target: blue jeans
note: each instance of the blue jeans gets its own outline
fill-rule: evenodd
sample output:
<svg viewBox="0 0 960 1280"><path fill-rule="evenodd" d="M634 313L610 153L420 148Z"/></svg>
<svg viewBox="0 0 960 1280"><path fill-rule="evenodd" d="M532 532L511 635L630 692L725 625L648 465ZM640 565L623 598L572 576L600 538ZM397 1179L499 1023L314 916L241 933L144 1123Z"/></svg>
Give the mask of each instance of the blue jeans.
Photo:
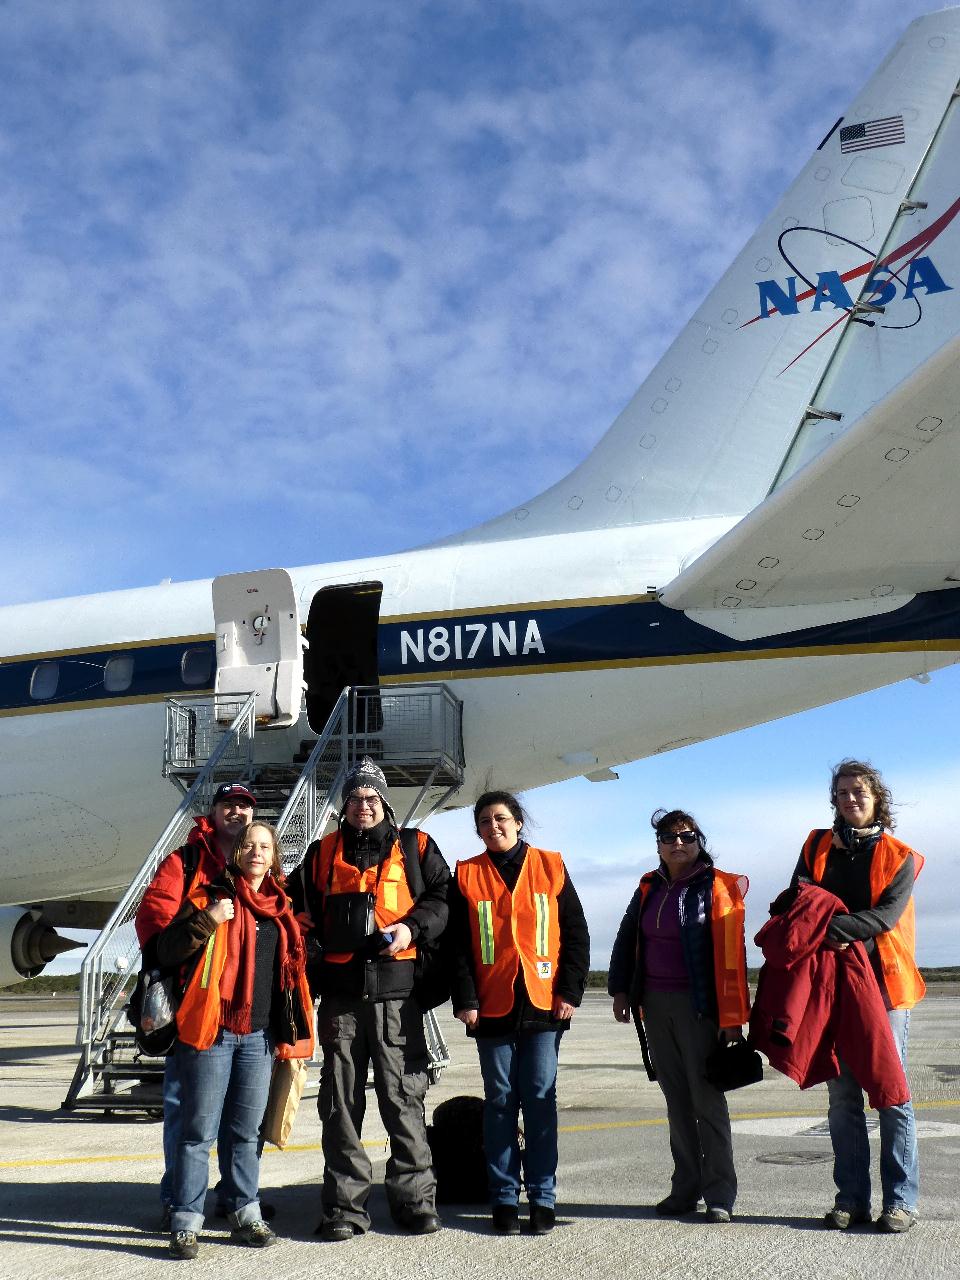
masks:
<svg viewBox="0 0 960 1280"><path fill-rule="evenodd" d="M870 1157L862 1090L841 1059L841 1075L828 1083L829 1103L828 1119L834 1154L834 1179L837 1189L835 1204L840 1209L869 1211L871 1206ZM911 1101L901 1105L878 1109L880 1140L880 1171L883 1209L901 1208L916 1214L919 1191L919 1162L915 1120ZM888 1010L888 1017L899 1057L906 1071L910 1010Z"/></svg>
<svg viewBox="0 0 960 1280"><path fill-rule="evenodd" d="M528 1201L553 1207L556 1196L556 1171L558 1162L556 1088L558 1054L561 1031L543 1031L491 1038L476 1038L485 1095L483 1130L491 1204L517 1204L521 1187L521 1157L518 1138L518 1117L522 1110L525 1144L522 1160Z"/></svg>
<svg viewBox="0 0 960 1280"><path fill-rule="evenodd" d="M268 1096L274 1052L269 1032L262 1030L240 1035L221 1029L213 1046L202 1052L180 1042L176 1047L181 1088L180 1135L173 1178L171 1230L199 1231L204 1222L203 1207L208 1184L209 1152L220 1130L221 1197L233 1226L261 1218L258 1196L259 1168L258 1138Z"/></svg>
<svg viewBox="0 0 960 1280"><path fill-rule="evenodd" d="M173 1199L174 1173L180 1137L181 1099L182 1089L179 1066L180 1062L177 1052L173 1051L166 1056L163 1089L163 1137L164 1170L160 1185L161 1204L169 1208ZM218 1140L218 1157L221 1163L221 1177L225 1164L222 1153L230 1143L225 1133Z"/></svg>

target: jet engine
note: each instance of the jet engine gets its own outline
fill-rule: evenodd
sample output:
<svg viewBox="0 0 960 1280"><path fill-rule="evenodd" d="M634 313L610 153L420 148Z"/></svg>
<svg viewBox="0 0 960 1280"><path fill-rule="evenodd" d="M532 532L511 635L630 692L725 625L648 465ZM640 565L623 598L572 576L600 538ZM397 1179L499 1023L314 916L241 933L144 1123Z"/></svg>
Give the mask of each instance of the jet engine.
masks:
<svg viewBox="0 0 960 1280"><path fill-rule="evenodd" d="M37 976L47 964L59 954L80 947L85 944L60 936L50 924L44 923L41 910L17 907L1 907L0 912L0 987L9 986L23 979Z"/></svg>

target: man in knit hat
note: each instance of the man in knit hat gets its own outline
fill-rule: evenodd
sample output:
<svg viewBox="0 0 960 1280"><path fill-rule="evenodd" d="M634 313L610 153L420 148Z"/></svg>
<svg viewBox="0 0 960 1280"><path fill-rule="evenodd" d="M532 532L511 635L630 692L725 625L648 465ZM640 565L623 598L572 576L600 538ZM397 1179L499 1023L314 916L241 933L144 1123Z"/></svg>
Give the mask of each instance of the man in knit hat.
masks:
<svg viewBox="0 0 960 1280"><path fill-rule="evenodd" d="M344 785L338 829L309 847L300 873L292 878L289 887L307 929L308 945L320 955L309 968L314 994L319 994L318 1039L324 1052L318 1101L325 1166L319 1234L329 1241L344 1241L369 1230L368 1198L373 1168L361 1140L368 1066L372 1063L377 1101L392 1147L385 1174L385 1187L392 1218L402 1229L419 1235L440 1229L435 1203L436 1182L427 1140L424 1108L428 1061L422 1011L414 996L414 973L418 946L436 942L446 925L449 871L434 841L421 831L398 831L383 771L367 756L351 770Z"/></svg>

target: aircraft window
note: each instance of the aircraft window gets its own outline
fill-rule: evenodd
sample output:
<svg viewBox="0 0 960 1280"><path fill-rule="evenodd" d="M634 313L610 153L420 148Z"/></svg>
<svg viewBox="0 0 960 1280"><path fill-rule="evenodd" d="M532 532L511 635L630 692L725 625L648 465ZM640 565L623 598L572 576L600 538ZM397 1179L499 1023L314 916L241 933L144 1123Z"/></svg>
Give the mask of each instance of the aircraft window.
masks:
<svg viewBox="0 0 960 1280"><path fill-rule="evenodd" d="M35 699L50 699L56 694L59 680L59 663L55 661L45 661L37 664L32 672L30 684L30 696Z"/></svg>
<svg viewBox="0 0 960 1280"><path fill-rule="evenodd" d="M190 686L199 686L208 685L212 682L213 664L213 655L210 649L204 648L190 648L183 653L181 664L181 671L183 683Z"/></svg>
<svg viewBox="0 0 960 1280"><path fill-rule="evenodd" d="M132 682L134 669L134 658L130 656L120 656L109 659L105 664L103 681L105 691L118 693L128 690Z"/></svg>

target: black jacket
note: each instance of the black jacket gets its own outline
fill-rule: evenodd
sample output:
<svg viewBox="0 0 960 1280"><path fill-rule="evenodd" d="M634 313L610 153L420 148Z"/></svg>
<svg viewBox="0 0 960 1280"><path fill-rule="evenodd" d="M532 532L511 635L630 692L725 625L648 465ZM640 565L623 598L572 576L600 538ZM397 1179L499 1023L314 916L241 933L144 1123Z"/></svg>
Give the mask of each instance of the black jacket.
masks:
<svg viewBox="0 0 960 1280"><path fill-rule="evenodd" d="M308 935L308 977L314 995L334 995L377 1002L409 996L413 990L415 961L378 956L381 943L374 944L369 954L357 954L347 963L332 963L323 961L323 915L322 894L318 895L314 887L314 862L319 855L320 841L315 841L308 849L302 865L290 878L288 886L296 912L307 909L315 923ZM447 926L447 894L450 872L435 842L430 837L420 863L424 889L403 921L410 929L413 941L436 942ZM344 822L341 827L344 859L362 871L381 862L389 856L397 835L395 828L385 821L367 831L360 831Z"/></svg>
<svg viewBox="0 0 960 1280"><path fill-rule="evenodd" d="M717 1018L717 1008L711 925L713 882L713 860L706 854L700 854L702 866L681 889L678 900L680 916L681 942L694 1010L702 1016ZM608 974L608 993L612 996L627 992L632 1008L643 1004L643 946L637 946L640 929L642 893L639 885L627 908L613 946ZM642 877L641 884L657 877L666 880L664 872L659 868Z"/></svg>
<svg viewBox="0 0 960 1280"><path fill-rule="evenodd" d="M567 871L557 901L560 938L560 950L554 992L573 1006L580 1006L589 970L589 931L580 900ZM450 924L444 940L451 968L453 1010L480 1009L473 970L473 958L468 905L454 877L450 883ZM549 1011L540 1009L532 1004L527 993L521 965L514 987L514 1003L510 1013L501 1018L481 1017L468 1034L480 1037L511 1035L519 1031L565 1030L570 1022L554 1019ZM490 855L498 872L511 892L516 885L526 854L527 844L522 841L503 856Z"/></svg>

